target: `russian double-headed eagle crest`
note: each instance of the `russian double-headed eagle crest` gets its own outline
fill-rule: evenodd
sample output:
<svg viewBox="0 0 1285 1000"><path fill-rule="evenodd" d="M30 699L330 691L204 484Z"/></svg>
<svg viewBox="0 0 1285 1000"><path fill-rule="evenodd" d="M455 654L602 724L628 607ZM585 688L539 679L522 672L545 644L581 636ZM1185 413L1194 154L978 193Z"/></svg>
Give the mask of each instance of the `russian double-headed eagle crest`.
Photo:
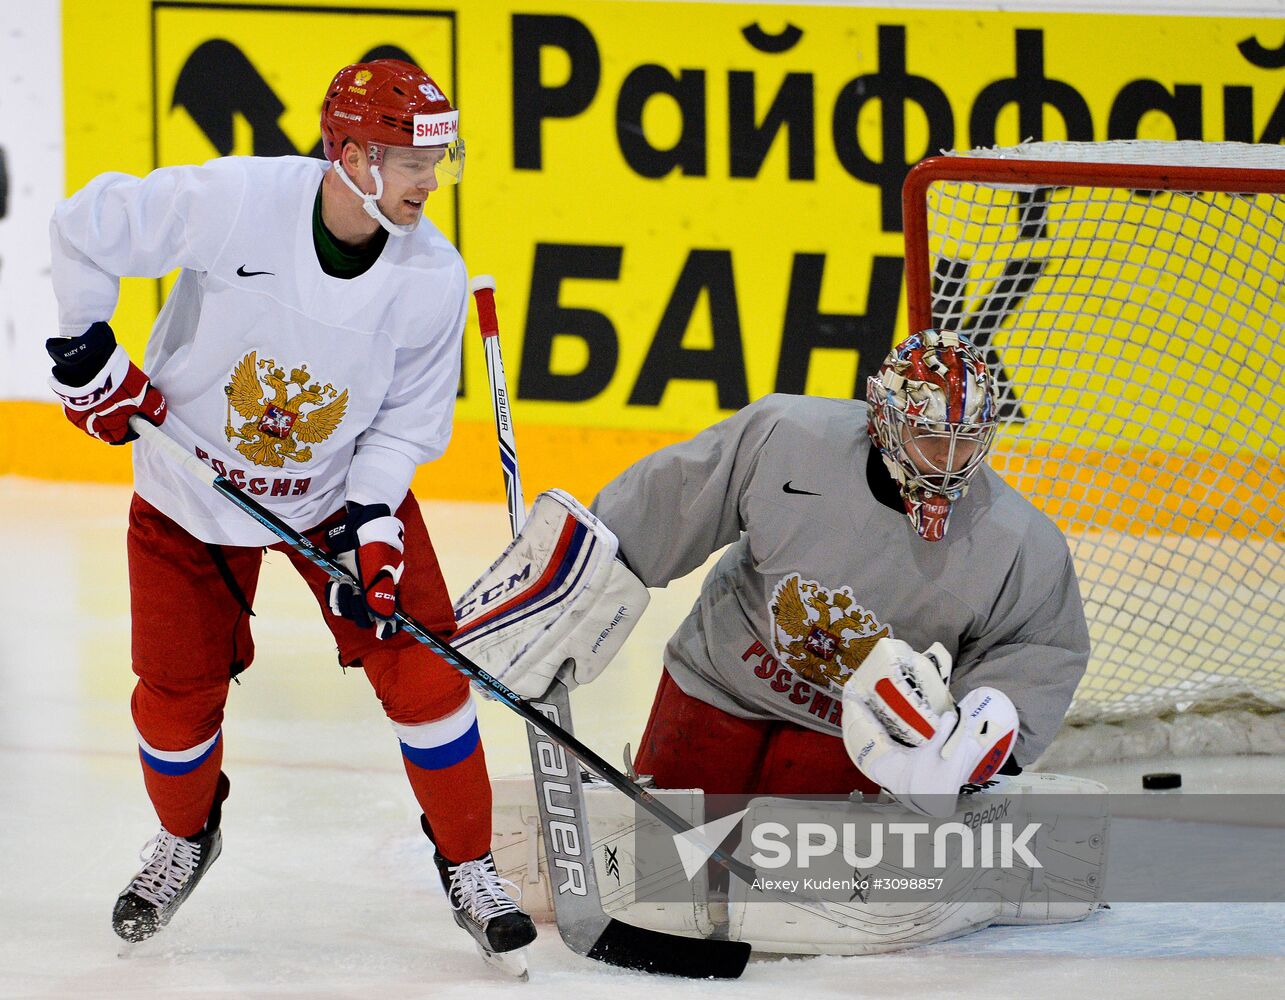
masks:
<svg viewBox="0 0 1285 1000"><path fill-rule="evenodd" d="M229 441L240 440L235 449L255 465L281 468L287 459L303 464L312 458L311 444L323 442L333 434L345 415L348 398L347 388L340 392L332 385L313 381L305 365L291 370L289 376L271 359L259 359L253 350L238 362L225 389L228 400L226 436ZM233 425L233 410L246 420L238 428Z"/></svg>
<svg viewBox="0 0 1285 1000"><path fill-rule="evenodd" d="M832 591L814 581L804 580L796 573L782 579L775 589L771 605L774 641L780 661L809 682L819 687L842 686L864 660L878 640L891 634L891 628L881 625L872 614L856 603L853 593L847 586Z"/></svg>

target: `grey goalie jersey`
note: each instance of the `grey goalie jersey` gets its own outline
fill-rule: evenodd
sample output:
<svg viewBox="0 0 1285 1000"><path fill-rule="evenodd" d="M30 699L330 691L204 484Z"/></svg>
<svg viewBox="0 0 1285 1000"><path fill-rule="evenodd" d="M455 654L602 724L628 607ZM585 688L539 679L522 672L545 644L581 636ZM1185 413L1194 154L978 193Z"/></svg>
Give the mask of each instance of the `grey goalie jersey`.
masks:
<svg viewBox="0 0 1285 1000"><path fill-rule="evenodd" d="M966 496L956 503L945 540L930 543L917 536L867 435L867 408L863 402L772 394L683 443L661 450L629 468L598 495L593 510L620 538L620 552L646 585L658 588L696 568L714 551L729 546L704 581L697 603L666 646L665 666L685 693L741 718L788 720L818 731L841 735L839 688L882 636L894 636L920 650L939 640L955 658L951 688L956 699L985 684L1006 692L1019 711L1021 726L1014 757L1026 766L1053 740L1088 661L1089 639L1072 560L1061 531L987 466L978 471Z"/></svg>

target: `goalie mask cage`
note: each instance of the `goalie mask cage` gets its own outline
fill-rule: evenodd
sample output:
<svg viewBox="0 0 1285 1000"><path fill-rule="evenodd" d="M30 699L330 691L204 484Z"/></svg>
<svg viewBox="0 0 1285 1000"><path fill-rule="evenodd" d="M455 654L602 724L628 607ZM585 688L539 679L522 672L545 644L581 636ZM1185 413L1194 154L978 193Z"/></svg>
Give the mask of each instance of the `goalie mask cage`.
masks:
<svg viewBox="0 0 1285 1000"><path fill-rule="evenodd" d="M1092 657L1062 734L1043 762L1057 764L1162 753L1279 752L1285 748L1285 476L1281 465L1285 306L1285 147L1213 142L1116 141L1099 143L1044 142L933 157L911 170L904 191L909 327L951 327L972 336L998 379L1002 427L989 462L1052 519L1068 535L1093 640Z"/></svg>

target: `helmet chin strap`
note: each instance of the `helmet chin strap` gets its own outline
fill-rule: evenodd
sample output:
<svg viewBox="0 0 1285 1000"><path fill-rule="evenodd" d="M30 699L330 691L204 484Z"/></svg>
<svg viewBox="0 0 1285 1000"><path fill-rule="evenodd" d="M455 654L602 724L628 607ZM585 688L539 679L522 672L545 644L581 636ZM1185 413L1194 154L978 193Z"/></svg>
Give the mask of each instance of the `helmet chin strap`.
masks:
<svg viewBox="0 0 1285 1000"><path fill-rule="evenodd" d="M383 181L378 165L372 164L370 169L375 182L375 190L373 194L362 192L346 171L341 161L336 160L333 165L344 184L361 199L364 211L392 236L407 236L414 232L418 224L418 219L413 223L406 225L395 224L382 213L377 203L383 192Z"/></svg>

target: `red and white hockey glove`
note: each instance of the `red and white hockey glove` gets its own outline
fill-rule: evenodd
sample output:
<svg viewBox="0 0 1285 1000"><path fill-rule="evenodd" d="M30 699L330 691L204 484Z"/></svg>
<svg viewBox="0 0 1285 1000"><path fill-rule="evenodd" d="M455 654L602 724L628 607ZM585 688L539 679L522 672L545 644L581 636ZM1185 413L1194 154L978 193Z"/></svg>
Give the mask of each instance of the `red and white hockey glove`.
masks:
<svg viewBox="0 0 1285 1000"><path fill-rule="evenodd" d="M97 322L78 338L49 338L45 348L55 363L49 383L62 402L64 411L71 422L92 436L113 445L125 444L138 437L128 426L129 418L138 414L157 426L163 423L167 414L166 400L116 342L113 331L106 322Z"/></svg>
<svg viewBox="0 0 1285 1000"><path fill-rule="evenodd" d="M843 688L843 736L846 749L858 768L910 809L931 816L947 816L955 811L957 795L963 785L984 782L1003 767L1017 737L1018 715L1010 699L996 688L982 687L968 693L957 706L947 687L953 664L950 655L939 642L921 654L899 639L882 638Z"/></svg>
<svg viewBox="0 0 1285 1000"><path fill-rule="evenodd" d="M385 639L396 633L397 588L403 572L403 525L384 504L365 505L349 501L345 519L327 532L327 541L332 554L353 576L357 583L330 581L327 586L327 602L332 613L350 620L363 628L375 627L377 639Z"/></svg>

